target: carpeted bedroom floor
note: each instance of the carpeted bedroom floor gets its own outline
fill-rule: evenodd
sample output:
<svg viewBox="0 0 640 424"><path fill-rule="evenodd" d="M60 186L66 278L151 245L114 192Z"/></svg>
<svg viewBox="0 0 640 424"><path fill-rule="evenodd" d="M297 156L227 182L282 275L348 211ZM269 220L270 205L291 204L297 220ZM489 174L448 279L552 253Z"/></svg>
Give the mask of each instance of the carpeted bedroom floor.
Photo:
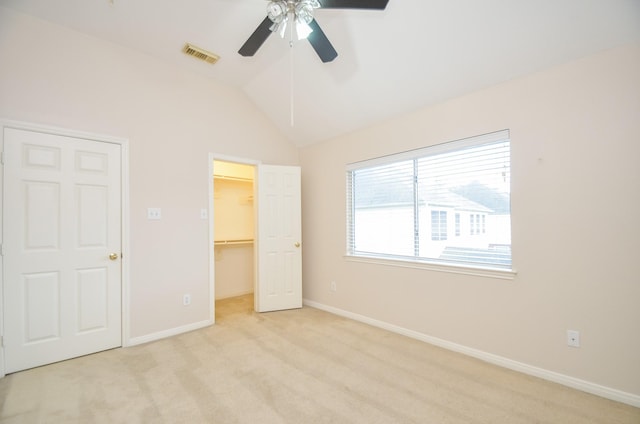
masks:
<svg viewBox="0 0 640 424"><path fill-rule="evenodd" d="M311 308L264 314L253 313L251 295L217 302L216 326L139 346L112 350L9 375L0 381L0 422L5 423L312 423L466 423L640 424L640 409L601 398L492 365L408 338Z"/></svg>

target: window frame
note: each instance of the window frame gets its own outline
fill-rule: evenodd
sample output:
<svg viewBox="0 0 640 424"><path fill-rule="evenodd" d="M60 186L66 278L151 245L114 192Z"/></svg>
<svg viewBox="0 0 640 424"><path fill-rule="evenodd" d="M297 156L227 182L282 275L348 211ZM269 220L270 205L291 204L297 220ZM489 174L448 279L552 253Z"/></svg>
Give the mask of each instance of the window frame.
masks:
<svg viewBox="0 0 640 424"><path fill-rule="evenodd" d="M353 184L352 177L354 171L385 165L389 165L408 160L417 160L425 157L503 141L507 141L511 144L509 129L476 136L376 158L353 163L347 165L347 234L345 259L356 262L374 263L413 268L429 269L440 271L493 277L504 279L513 279L516 274L512 251L510 268L478 263L449 263L425 257L410 257L404 256L396 257L391 254L361 252L352 248L355 237L355 226L353 222L355 215L355 205L353 199ZM476 234L486 234L486 213L481 213L476 217L470 215L475 222L477 229ZM431 223L427 237L431 240L435 237L433 217L431 213ZM437 242L449 239L449 229L445 228L444 238L439 230ZM461 230L457 222L452 229L456 238ZM448 212L439 210L438 213L446 213L445 224L448 219ZM457 213L453 212L452 219L456 218ZM509 193L509 203L512 198ZM442 230L442 222L439 229Z"/></svg>

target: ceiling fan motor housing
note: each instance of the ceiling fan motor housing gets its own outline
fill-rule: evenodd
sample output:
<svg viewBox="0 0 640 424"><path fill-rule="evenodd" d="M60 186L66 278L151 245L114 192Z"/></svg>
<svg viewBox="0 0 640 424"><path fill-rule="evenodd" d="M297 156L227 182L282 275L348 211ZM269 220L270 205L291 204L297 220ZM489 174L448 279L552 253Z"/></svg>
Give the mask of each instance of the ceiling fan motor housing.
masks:
<svg viewBox="0 0 640 424"><path fill-rule="evenodd" d="M277 24L287 20L288 16L292 15L296 18L308 24L313 20L313 9L322 7L317 0L271 0L267 6L267 15L271 21Z"/></svg>
<svg viewBox="0 0 640 424"><path fill-rule="evenodd" d="M279 32L284 38L284 32L290 16L297 26L299 38L307 38L310 43L322 61L329 62L337 58L337 53L313 16L313 10L317 8L385 10L389 0L270 0L267 6L267 15L238 52L243 56L253 56L268 37L274 32Z"/></svg>

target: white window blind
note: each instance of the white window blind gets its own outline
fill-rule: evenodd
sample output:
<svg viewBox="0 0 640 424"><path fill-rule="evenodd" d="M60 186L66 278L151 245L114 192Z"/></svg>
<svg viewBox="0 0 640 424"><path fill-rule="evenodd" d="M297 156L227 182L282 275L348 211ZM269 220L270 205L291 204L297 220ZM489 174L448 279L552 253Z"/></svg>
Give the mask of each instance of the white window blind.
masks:
<svg viewBox="0 0 640 424"><path fill-rule="evenodd" d="M347 166L347 255L432 262L486 268L511 269L510 170L510 143L508 130L497 132L353 164Z"/></svg>

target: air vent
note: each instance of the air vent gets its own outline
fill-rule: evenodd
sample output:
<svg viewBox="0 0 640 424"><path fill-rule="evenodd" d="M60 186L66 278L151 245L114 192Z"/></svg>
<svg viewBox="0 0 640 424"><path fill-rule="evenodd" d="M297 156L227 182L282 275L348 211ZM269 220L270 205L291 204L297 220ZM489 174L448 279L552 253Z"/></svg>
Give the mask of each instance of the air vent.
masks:
<svg viewBox="0 0 640 424"><path fill-rule="evenodd" d="M184 53L214 65L219 59L219 56L215 54L188 43L184 45L183 51Z"/></svg>

